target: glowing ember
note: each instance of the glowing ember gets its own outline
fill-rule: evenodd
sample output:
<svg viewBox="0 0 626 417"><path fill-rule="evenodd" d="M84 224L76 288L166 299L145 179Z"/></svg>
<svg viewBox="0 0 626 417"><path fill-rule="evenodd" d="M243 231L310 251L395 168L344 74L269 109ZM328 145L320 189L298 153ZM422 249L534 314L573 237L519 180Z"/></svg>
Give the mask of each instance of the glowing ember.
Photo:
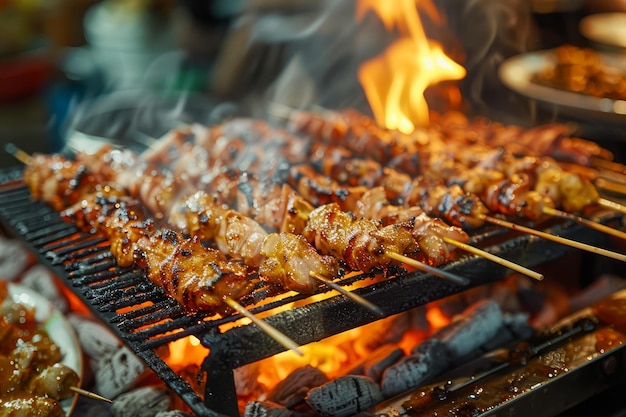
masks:
<svg viewBox="0 0 626 417"><path fill-rule="evenodd" d="M449 324L451 319L446 315L443 312L440 308L435 306L430 306L426 313L426 317L428 321L432 326L433 330L437 330Z"/></svg>
<svg viewBox="0 0 626 417"><path fill-rule="evenodd" d="M436 9L430 0L400 0L391 2L382 0L360 0L357 9L357 18L361 17L370 9L376 12L389 30L396 28L401 36L385 50L383 54L364 63L359 69L358 77L378 123L390 129L396 129L404 133L411 133L417 125L425 126L429 123L428 106L423 92L430 86L448 80L458 80L463 78L466 73L464 68L446 56L440 43L427 39L418 14L418 2L420 8L425 9L432 15L436 14Z"/></svg>
<svg viewBox="0 0 626 417"><path fill-rule="evenodd" d="M201 364L203 359L208 355L208 349L201 345L200 341L195 336L189 336L170 343L166 360L167 363L174 368L187 366L191 364Z"/></svg>

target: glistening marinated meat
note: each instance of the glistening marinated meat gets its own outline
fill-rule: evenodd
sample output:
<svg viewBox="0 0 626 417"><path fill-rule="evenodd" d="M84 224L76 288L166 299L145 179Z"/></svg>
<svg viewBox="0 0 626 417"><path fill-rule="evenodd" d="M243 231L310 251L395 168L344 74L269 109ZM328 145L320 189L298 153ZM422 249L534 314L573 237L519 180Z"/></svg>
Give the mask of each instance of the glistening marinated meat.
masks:
<svg viewBox="0 0 626 417"><path fill-rule="evenodd" d="M468 242L469 236L459 228L447 225L440 220L431 218L423 214L403 222L382 227L379 222L369 219L357 219L351 213L343 211L335 202L314 209L303 234L322 253L331 255L343 260L351 269L367 272L374 270L386 271L392 262L386 252L392 252L408 256L433 265L438 265L451 259L451 249L442 237L448 237L460 242Z"/></svg>
<svg viewBox="0 0 626 417"><path fill-rule="evenodd" d="M154 283L164 289L165 293L176 300L188 311L217 312L224 315L230 310L224 302L227 297L238 301L253 290L254 284L248 278L247 270L244 265L229 261L222 253L216 250L204 247L197 238L191 239L185 238L171 230L161 229L155 233L140 238L136 243L136 248L140 255L137 263L146 269L147 276Z"/></svg>
<svg viewBox="0 0 626 417"><path fill-rule="evenodd" d="M152 221L133 206L133 199L113 197L109 199L96 195L88 204L88 200L66 210L61 214L67 219L78 218L77 223L88 229L98 230L108 237L112 254L120 266L129 266L135 264L145 268L147 278L164 290L165 294L175 299L189 312L199 311L224 314L229 310L223 300L227 297L238 300L252 291L254 285L248 278L248 271L244 265L227 259L225 255L217 250L204 247L198 238L189 239L174 231L167 229L157 229Z"/></svg>
<svg viewBox="0 0 626 417"><path fill-rule="evenodd" d="M309 243L303 236L287 233L273 233L268 235L263 244L261 254L265 257L259 268L260 275L266 279L285 288L304 293L311 293L319 287L319 282L310 276L313 271L328 279L333 279L343 274L337 263L337 259L331 256L321 256Z"/></svg>
<svg viewBox="0 0 626 417"><path fill-rule="evenodd" d="M45 201L57 210L61 210L69 205L76 203L83 195L94 191L98 185L104 183L103 179L92 173L87 166L79 162L70 160L60 155L54 155L34 154L24 171L24 180L30 191L33 199Z"/></svg>

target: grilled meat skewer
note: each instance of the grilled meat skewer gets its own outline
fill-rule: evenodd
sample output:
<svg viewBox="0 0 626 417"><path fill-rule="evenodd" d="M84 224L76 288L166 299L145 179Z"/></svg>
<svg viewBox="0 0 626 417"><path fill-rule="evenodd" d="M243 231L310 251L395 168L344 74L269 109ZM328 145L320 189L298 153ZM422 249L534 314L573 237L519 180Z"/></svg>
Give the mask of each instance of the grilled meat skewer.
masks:
<svg viewBox="0 0 626 417"><path fill-rule="evenodd" d="M407 138L396 132L385 134L383 129L374 125L362 123L353 129L351 125L337 129L320 129L316 116L311 116L313 121L306 122L306 116L297 112L296 117L301 123L295 123L296 130L315 135L317 139L324 138L338 140L350 149L343 153L333 151L332 163L317 159L317 166L323 174L336 178L347 178L351 172L366 172L368 177L360 183L381 182L381 178L391 178L389 184L408 183L411 175L420 175L441 180L449 187L460 185L466 192L478 194L493 212L521 215L535 220L544 217L543 206L553 207L560 206L566 211L575 212L598 202L599 197L596 189L588 179L579 173L565 170L549 157L516 157L502 148L494 149L481 144L466 143L455 148L434 135L429 136L427 144L422 144L417 137L411 146ZM351 152L365 152L368 148L359 145L355 135L361 135L361 141L377 141L385 145L385 149L397 147L403 149L412 146L414 152L407 152L402 156L390 152L383 161L402 169L404 173L389 166L383 168L376 162L370 160L371 153L357 153L368 158L360 159L348 156ZM414 158L411 163L398 163L398 159ZM515 197L505 204L503 199L508 194ZM338 115L326 122L336 124ZM397 195L402 191L388 187ZM494 194L499 202L494 202ZM349 186L356 185L350 181ZM502 190L510 188L511 192Z"/></svg>
<svg viewBox="0 0 626 417"><path fill-rule="evenodd" d="M109 239L112 254L121 266L137 265L145 268L148 279L163 289L166 294L176 300L188 311L218 312L223 315L229 310L223 300L227 297L238 300L251 292L254 286L248 278L248 272L244 265L229 260L220 251L204 247L198 239L189 239L172 230L156 228L153 222L145 216L132 199L93 195L89 200L85 200L65 210L61 214L64 219L74 221L80 228L101 230Z"/></svg>

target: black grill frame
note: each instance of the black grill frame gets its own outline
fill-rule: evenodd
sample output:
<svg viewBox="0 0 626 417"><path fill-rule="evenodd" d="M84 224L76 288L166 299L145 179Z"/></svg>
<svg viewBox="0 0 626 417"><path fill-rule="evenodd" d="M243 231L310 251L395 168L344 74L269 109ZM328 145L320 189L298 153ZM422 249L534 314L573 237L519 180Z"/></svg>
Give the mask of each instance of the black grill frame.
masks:
<svg viewBox="0 0 626 417"><path fill-rule="evenodd" d="M220 325L240 319L240 315L208 320L200 314L186 315L179 304L163 294L162 290L150 282L140 269L132 267L122 268L116 264L102 235L86 233L63 221L59 214L46 204L31 200L29 192L21 180L22 167L0 172L0 225L10 234L21 240L42 264L50 268L75 295L135 353L200 417L239 416L233 372L235 368L275 355L286 349L253 325L244 325L220 332ZM403 273L384 281L376 282L353 291L379 306L388 317L474 287L496 281L507 275L508 270L481 257L465 255L445 265L443 269L468 278L471 284L463 287L422 272ZM372 322L380 318L340 295L268 316L265 320L301 345L307 344ZM506 259L531 267L559 258L573 248L528 235L519 234L496 228L486 228L472 235L472 243ZM200 367L207 380L204 396L198 395L156 352L160 346L189 335L195 335L210 352ZM569 221L559 221L541 230L594 245L606 246L608 241L605 235ZM292 296L252 308L251 312L257 314L305 297ZM618 220L619 216L606 211L596 213L595 219L606 224ZM153 301L153 306L137 308L125 313L116 313L119 308L139 305L142 301ZM339 281L342 285L370 278L366 274ZM261 287L256 294L261 297L265 290ZM175 334L169 332L182 328Z"/></svg>

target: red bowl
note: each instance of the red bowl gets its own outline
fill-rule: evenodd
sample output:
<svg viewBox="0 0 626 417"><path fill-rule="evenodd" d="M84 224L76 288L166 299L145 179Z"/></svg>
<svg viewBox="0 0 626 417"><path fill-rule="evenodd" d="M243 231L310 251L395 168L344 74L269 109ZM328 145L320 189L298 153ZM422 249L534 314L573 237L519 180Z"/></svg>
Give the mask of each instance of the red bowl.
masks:
<svg viewBox="0 0 626 417"><path fill-rule="evenodd" d="M0 59L0 102L5 102L28 97L40 92L45 84L49 81L52 71L52 64L47 50L41 49L26 52L6 58Z"/></svg>

